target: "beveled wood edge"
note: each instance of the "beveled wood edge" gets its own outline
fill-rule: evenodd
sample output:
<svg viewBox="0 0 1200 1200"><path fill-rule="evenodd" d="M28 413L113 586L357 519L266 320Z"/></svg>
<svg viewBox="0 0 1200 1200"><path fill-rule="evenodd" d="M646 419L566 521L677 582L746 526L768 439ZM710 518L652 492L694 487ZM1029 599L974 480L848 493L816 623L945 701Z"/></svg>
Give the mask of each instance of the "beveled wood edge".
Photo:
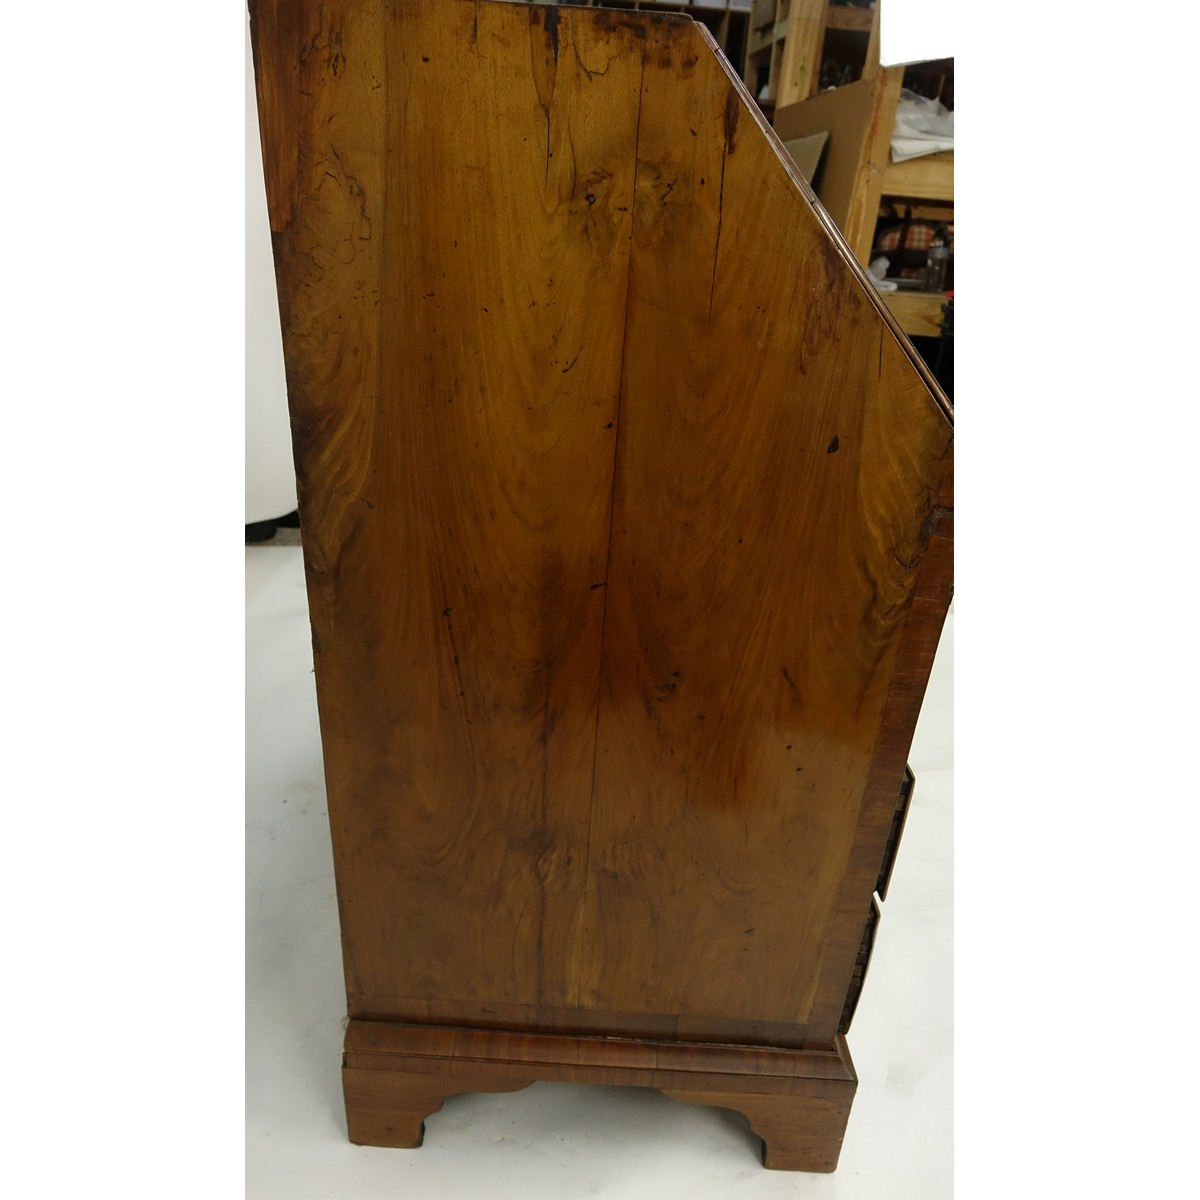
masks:
<svg viewBox="0 0 1200 1200"><path fill-rule="evenodd" d="M546 1005L488 1002L485 1008L478 1001L408 997L389 994L367 994L347 990L347 1013L351 1020L392 1024L532 1032L570 1036L604 1036L656 1042L677 1042L784 1049L822 1049L828 1042L809 1037L806 1024L713 1016L618 1012L604 1009L559 1007Z"/></svg>
<svg viewBox="0 0 1200 1200"><path fill-rule="evenodd" d="M815 1081L853 1083L858 1082L844 1037L839 1036L828 1050L806 1050L600 1036L548 1034L351 1020L344 1039L344 1067L415 1072L481 1074L490 1068L550 1080L605 1082L701 1088L723 1086L707 1081L724 1079L731 1090L793 1090L793 1086Z"/></svg>

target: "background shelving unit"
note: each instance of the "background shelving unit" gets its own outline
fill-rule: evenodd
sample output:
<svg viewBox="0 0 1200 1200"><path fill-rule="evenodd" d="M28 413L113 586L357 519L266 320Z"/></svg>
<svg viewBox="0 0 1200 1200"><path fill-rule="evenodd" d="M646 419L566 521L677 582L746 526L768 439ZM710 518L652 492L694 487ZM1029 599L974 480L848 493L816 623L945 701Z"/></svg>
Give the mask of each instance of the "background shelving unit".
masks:
<svg viewBox="0 0 1200 1200"><path fill-rule="evenodd" d="M829 53L831 44L839 58L815 60L808 77L822 78L830 60L838 77L856 79L792 103L780 102L771 113L774 128L784 142L826 131L830 136L814 188L861 264L869 264L878 219L894 210L909 209L914 219L953 222L953 150L897 163L891 161L890 142L902 86L953 106L953 59L884 68L879 65L878 8L852 10L856 15L848 17L843 6L821 3L826 12L821 54ZM941 293L901 291L880 294L909 336L939 336L945 299ZM853 45L841 36L852 33L859 41ZM862 45L862 59L856 59L856 45Z"/></svg>
<svg viewBox="0 0 1200 1200"><path fill-rule="evenodd" d="M750 12L749 33L743 77L750 91L761 103L786 106L816 94L820 88L843 85L861 77L863 65L870 56L869 44L878 40L878 2L868 7L851 3L832 3L828 0L754 0Z"/></svg>

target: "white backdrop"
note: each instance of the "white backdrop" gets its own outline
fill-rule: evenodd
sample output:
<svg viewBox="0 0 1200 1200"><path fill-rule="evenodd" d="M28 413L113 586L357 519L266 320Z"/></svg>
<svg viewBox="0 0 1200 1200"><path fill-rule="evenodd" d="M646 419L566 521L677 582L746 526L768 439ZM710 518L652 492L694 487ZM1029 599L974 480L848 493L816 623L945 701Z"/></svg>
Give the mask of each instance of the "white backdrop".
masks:
<svg viewBox="0 0 1200 1200"><path fill-rule="evenodd" d="M296 508L295 478L292 458L281 338L260 145L248 23L246 31L246 262L245 373L246 438L245 447L246 524L286 515Z"/></svg>
<svg viewBox="0 0 1200 1200"><path fill-rule="evenodd" d="M956 7L954 0L881 0L880 21L880 65L887 66L953 57L953 26Z"/></svg>

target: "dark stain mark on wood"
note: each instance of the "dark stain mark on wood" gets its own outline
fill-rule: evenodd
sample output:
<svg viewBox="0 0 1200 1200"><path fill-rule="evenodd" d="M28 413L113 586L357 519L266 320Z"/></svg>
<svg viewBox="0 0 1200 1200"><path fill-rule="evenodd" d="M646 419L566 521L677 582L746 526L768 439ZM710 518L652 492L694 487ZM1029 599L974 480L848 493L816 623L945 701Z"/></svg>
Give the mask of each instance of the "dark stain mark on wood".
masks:
<svg viewBox="0 0 1200 1200"><path fill-rule="evenodd" d="M942 507L934 507L923 523L918 535L923 544L938 533L943 522L948 518L953 519L953 510Z"/></svg>
<svg viewBox="0 0 1200 1200"><path fill-rule="evenodd" d="M781 671L784 679L788 685L793 699L798 704L802 704L802 697L798 687L785 665L781 665Z"/></svg>
<svg viewBox="0 0 1200 1200"><path fill-rule="evenodd" d="M452 612L452 607L445 607L442 614L445 617L449 617Z"/></svg>
<svg viewBox="0 0 1200 1200"><path fill-rule="evenodd" d="M557 7L550 7L544 10L544 27L550 40L552 53L554 61L557 65L559 49L559 35L558 28L560 17Z"/></svg>
<svg viewBox="0 0 1200 1200"><path fill-rule="evenodd" d="M724 112L724 133L726 153L733 154L735 149L735 138L740 108L739 99L735 90L731 89L728 94Z"/></svg>
<svg viewBox="0 0 1200 1200"><path fill-rule="evenodd" d="M826 452L828 454L836 453L840 447L839 437L835 434L832 440L827 447Z"/></svg>
<svg viewBox="0 0 1200 1200"><path fill-rule="evenodd" d="M711 323L712 308L723 219L723 200L726 162L730 151L728 123L727 124L727 143L722 155L722 165L718 201L718 219L714 246L708 310L708 318ZM731 91L731 98L737 99ZM726 111L728 113L728 105Z"/></svg>
<svg viewBox="0 0 1200 1200"><path fill-rule="evenodd" d="M340 21L331 24L326 36L328 53L327 64L331 74L336 78L339 74L346 61L345 56L342 52L342 26Z"/></svg>
<svg viewBox="0 0 1200 1200"><path fill-rule="evenodd" d="M585 196L585 199L589 205L594 205L596 199L595 195L591 193L587 193Z"/></svg>

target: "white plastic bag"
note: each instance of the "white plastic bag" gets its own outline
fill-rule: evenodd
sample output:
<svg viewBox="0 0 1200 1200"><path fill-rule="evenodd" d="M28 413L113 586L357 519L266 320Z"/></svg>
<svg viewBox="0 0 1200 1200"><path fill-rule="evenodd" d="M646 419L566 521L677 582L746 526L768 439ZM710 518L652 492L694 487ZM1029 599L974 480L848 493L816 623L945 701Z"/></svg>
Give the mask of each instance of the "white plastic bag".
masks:
<svg viewBox="0 0 1200 1200"><path fill-rule="evenodd" d="M954 114L938 101L921 96L907 89L902 89L891 140L891 157L893 162L900 162L954 148Z"/></svg>

